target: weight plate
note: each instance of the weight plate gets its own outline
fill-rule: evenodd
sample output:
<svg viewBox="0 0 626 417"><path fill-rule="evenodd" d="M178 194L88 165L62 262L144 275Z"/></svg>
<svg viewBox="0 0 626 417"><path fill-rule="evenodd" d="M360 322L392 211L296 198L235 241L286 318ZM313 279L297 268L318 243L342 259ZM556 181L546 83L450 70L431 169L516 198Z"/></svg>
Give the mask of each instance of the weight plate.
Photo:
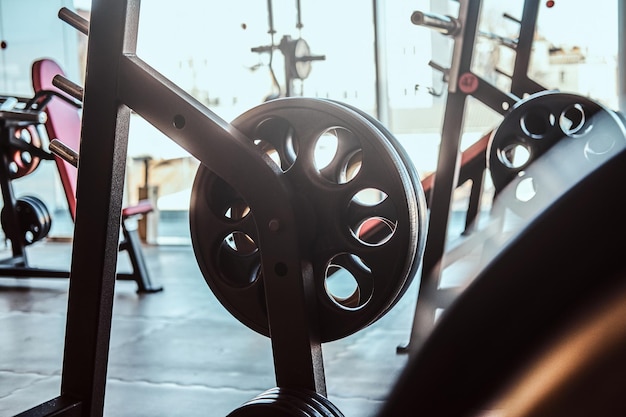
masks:
<svg viewBox="0 0 626 417"><path fill-rule="evenodd" d="M281 416L285 415L291 417L299 416L310 417L343 417L343 414L331 402L321 395L312 391L298 389L277 387L266 391L246 402L243 406L229 414L229 417L240 417Z"/></svg>
<svg viewBox="0 0 626 417"><path fill-rule="evenodd" d="M13 138L19 145L9 144L9 152L11 156L9 159L9 171L11 179L17 179L32 173L38 166L40 162L40 158L28 151L29 147L36 148L41 148L41 140L34 126L29 126L24 128L16 129Z"/></svg>
<svg viewBox="0 0 626 417"><path fill-rule="evenodd" d="M567 162L571 164L586 164L611 155L623 146L626 131L623 121L617 113L586 97L554 91L544 91L532 95L516 103L493 134L488 149L488 164L496 195L513 180L515 188L515 201L507 202L513 207L531 203L537 193L552 193L548 179L531 178L526 172L528 166L561 141L574 141L573 145L581 150L576 154L580 159Z"/></svg>
<svg viewBox="0 0 626 417"><path fill-rule="evenodd" d="M311 52L308 43L304 39L300 38L293 41L293 57L294 67L291 71L296 78L304 80L308 77L310 73L312 68L312 64L310 60L305 59L310 56Z"/></svg>
<svg viewBox="0 0 626 417"><path fill-rule="evenodd" d="M295 404L283 397L279 398L280 388L273 388L258 395L245 403L240 407L229 414L228 417L261 417L265 416L288 417L313 417L299 406L302 404ZM317 417L324 417L322 416L314 416Z"/></svg>
<svg viewBox="0 0 626 417"><path fill-rule="evenodd" d="M297 398L311 406L323 417L344 417L340 410L329 400L325 397L313 391L281 387L275 389L280 391L281 394L295 398Z"/></svg>
<svg viewBox="0 0 626 417"><path fill-rule="evenodd" d="M312 416L301 410L291 405L276 401L272 399L254 399L244 404L240 407L228 414L228 417L318 417L316 416Z"/></svg>
<svg viewBox="0 0 626 417"><path fill-rule="evenodd" d="M348 104L336 102L341 105L345 106L358 113L365 118L377 128L386 138L398 153L409 173L411 182L414 189L414 193L418 201L418 210L419 222L422 226L419 229L418 240L417 259L421 259L424 252L426 239L427 221L427 215L426 211L427 205L425 196L418 173L405 149L391 132L378 120L364 111ZM388 307L391 308L399 300L410 285L420 265L420 262L413 262L413 269L409 272L407 281L393 303Z"/></svg>
<svg viewBox="0 0 626 417"><path fill-rule="evenodd" d="M265 103L250 110L233 121L233 125L251 139L289 185L300 222L297 230L305 263L312 263L317 299L318 322L322 341L326 342L347 336L372 323L388 310L402 292L420 260L423 234L423 201L405 161L383 132L361 115L345 106L330 101L306 98L285 98ZM206 167L200 166L193 185L190 212L191 235L195 254L206 281L222 304L240 321L261 334L269 335L261 268L262 248L257 248L257 229L254 219L254 209L236 189L238 184L220 178Z"/></svg>
<svg viewBox="0 0 626 417"><path fill-rule="evenodd" d="M46 237L50 231L52 219L49 212L45 204L39 198L32 196L24 196L17 199L15 205L15 210L17 217L17 227L12 227L12 221L9 217L9 211L4 207L0 215L3 228L10 239L18 239L24 245L29 245Z"/></svg>
<svg viewBox="0 0 626 417"><path fill-rule="evenodd" d="M304 415L312 417L327 417L310 403L311 396L304 397L304 399L300 396L296 396L289 393L283 388L276 388L267 391L260 396L257 397L257 400L268 401L268 400L272 401L276 404L279 404L290 407L304 413Z"/></svg>

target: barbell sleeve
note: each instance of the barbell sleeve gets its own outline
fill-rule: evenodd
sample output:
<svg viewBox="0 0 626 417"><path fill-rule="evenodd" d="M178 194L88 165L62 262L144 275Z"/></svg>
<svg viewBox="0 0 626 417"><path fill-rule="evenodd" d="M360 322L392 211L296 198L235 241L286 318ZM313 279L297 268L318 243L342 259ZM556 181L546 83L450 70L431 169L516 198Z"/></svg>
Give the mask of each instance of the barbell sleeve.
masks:
<svg viewBox="0 0 626 417"><path fill-rule="evenodd" d="M52 84L56 87L60 89L72 97L82 102L83 98L83 88L77 84L71 81L65 77L61 75L57 75L52 79Z"/></svg>
<svg viewBox="0 0 626 417"><path fill-rule="evenodd" d="M436 30L444 35L455 36L461 28L460 22L456 19L450 16L432 13L428 13L420 11L414 11L411 16L411 22L416 25L423 26Z"/></svg>
<svg viewBox="0 0 626 417"><path fill-rule="evenodd" d="M59 10L58 15L59 18L82 33L88 36L89 28L89 21L66 7L64 7Z"/></svg>
<svg viewBox="0 0 626 417"><path fill-rule="evenodd" d="M57 139L50 140L49 150L55 155L74 166L74 167L78 167L79 154L74 150Z"/></svg>

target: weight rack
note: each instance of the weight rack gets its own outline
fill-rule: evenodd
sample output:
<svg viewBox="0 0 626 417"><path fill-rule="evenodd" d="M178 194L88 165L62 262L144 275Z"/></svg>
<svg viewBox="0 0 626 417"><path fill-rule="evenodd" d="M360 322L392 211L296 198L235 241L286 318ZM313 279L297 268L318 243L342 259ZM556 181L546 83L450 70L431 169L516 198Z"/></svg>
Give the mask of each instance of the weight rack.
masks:
<svg viewBox="0 0 626 417"><path fill-rule="evenodd" d="M438 288L443 270L450 211L455 189L461 184L459 176L461 157L460 149L465 110L468 96L474 97L502 116L517 102L526 95L545 90L545 88L530 78L528 72L540 0L525 0L521 19L516 21L520 26L518 39L510 47L514 46L515 56L513 71L509 76L511 81L510 92L502 91L472 71L472 57L479 32L478 28L481 14L482 0L459 1L460 6L457 18L418 12L412 20L416 24L439 30L443 34L454 38L454 46L450 68L444 71L448 78L448 90L442 126L441 140L434 182L429 200L429 217L428 234L422 267L419 292L410 337L407 345L398 347L398 352L412 354L417 351L434 326L437 308L444 308L450 305L458 293L457 288ZM486 166L474 167L469 175L472 185L466 223L466 229L478 214ZM442 67L431 64L436 69Z"/></svg>
<svg viewBox="0 0 626 417"><path fill-rule="evenodd" d="M310 276L303 277L301 271L309 271L300 265L297 240L294 213L287 191L278 181L272 169L260 158L253 144L237 130L157 72L136 56L140 0L93 0L90 22L66 10L59 14L62 19L88 36L87 67L84 89L63 78L55 79L56 85L74 97L81 96L83 101L82 138L77 192L80 196L77 205L71 267L63 367L60 396L20 413L21 417L48 416L102 416L103 411L122 199L131 108L223 178L239 184L250 205L260 208L254 215L259 228L259 245L264 247L263 273L268 296L268 316L274 334L289 336L271 338L274 355L276 380L279 386L304 388L322 395L326 393L320 341L317 330L308 326L293 327L293 323L310 323L309 317L315 314L315 299ZM256 175L247 175L237 167L249 167ZM201 139L212 136L211 148ZM280 299L278 303L270 300L271 295ZM298 295L294 297L281 297L281 294ZM273 195L270 202L265 195Z"/></svg>

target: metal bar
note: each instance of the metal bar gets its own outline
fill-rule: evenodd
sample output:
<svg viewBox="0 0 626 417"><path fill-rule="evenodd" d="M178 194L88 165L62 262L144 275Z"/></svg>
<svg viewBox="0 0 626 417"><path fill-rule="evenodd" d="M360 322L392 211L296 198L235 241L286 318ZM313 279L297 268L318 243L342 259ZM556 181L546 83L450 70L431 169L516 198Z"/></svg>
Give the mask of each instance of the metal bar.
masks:
<svg viewBox="0 0 626 417"><path fill-rule="evenodd" d="M275 29L274 28L273 11L272 0L267 0L268 20L268 33L272 35L276 33Z"/></svg>
<svg viewBox="0 0 626 417"><path fill-rule="evenodd" d="M89 28L89 21L85 19L81 16L67 8L63 6L58 13L58 17L65 22L82 33L88 36Z"/></svg>
<svg viewBox="0 0 626 417"><path fill-rule="evenodd" d="M486 167L485 165L485 161L483 160L480 165L473 166L471 184L471 188L466 216L465 227L463 234L466 235L475 230L476 226L476 222L480 209L482 197Z"/></svg>
<svg viewBox="0 0 626 417"><path fill-rule="evenodd" d="M525 0L520 24L520 28L511 83L511 93L519 97L523 97L525 93L532 93L546 89L533 82L529 83L528 73L529 65L532 53L533 41L535 36L536 26L536 21L539 9L540 0ZM533 87L533 83L540 88L533 91L528 91L529 87Z"/></svg>
<svg viewBox="0 0 626 417"><path fill-rule="evenodd" d="M252 206L264 207L268 213L277 212L276 208L281 206L289 208L291 204L284 188L286 184L279 180L276 172L259 156L259 152L250 139L234 127L136 56L128 55L120 58L118 94L121 101L205 165L232 184L236 184L244 195L249 194L251 199L260 194L254 190L264 189L278 200L269 201L265 198L257 198L247 202ZM210 142L202 138L211 138Z"/></svg>
<svg viewBox="0 0 626 417"><path fill-rule="evenodd" d="M622 1L617 3L617 17L618 21L617 26L618 38L617 49L617 69L618 73L617 82L617 91L619 103L619 110L622 114L626 114L626 3Z"/></svg>
<svg viewBox="0 0 626 417"><path fill-rule="evenodd" d="M12 265L18 264L16 263L22 264L23 257L19 257L16 259L11 258L0 261L0 276L4 277L23 278L48 278L52 279L59 278L69 278L70 274L69 270L63 270L47 269L35 267L21 266L5 266L9 263ZM119 273L115 276L118 280L127 281L138 281L137 273ZM153 287L147 286L143 287L149 291ZM141 289L137 292L144 292L144 289Z"/></svg>
<svg viewBox="0 0 626 417"><path fill-rule="evenodd" d="M66 93L77 100L82 101L84 92L82 87L74 83L65 77L61 75L57 75L52 79L52 84Z"/></svg>
<svg viewBox="0 0 626 417"><path fill-rule="evenodd" d="M66 145L58 139L53 139L49 145L49 150L57 156L69 163L75 167L78 167L79 155L78 153Z"/></svg>
<svg viewBox="0 0 626 417"><path fill-rule="evenodd" d="M303 26L302 20L301 17L301 2L300 0L296 0L297 16L297 20L296 27L297 29L301 29Z"/></svg>
<svg viewBox="0 0 626 417"><path fill-rule="evenodd" d="M285 97L291 97L293 94L293 90L294 86L293 79L292 69L295 65L295 62L293 62L293 54L282 50L284 58L285 85ZM286 38L281 39L281 45L282 45Z"/></svg>
<svg viewBox="0 0 626 417"><path fill-rule="evenodd" d="M24 266L11 266L13 267L0 266L0 276L4 277L27 278L69 278L69 271L47 269Z"/></svg>
<svg viewBox="0 0 626 417"><path fill-rule="evenodd" d="M94 0L92 4L84 100L81 153L81 165L78 172L77 205L72 256L61 393L81 400L83 405L81 416L101 417L103 413L114 288L116 271L130 110L121 105L116 95L119 58L123 53L134 53L135 49L139 8L139 0Z"/></svg>
<svg viewBox="0 0 626 417"><path fill-rule="evenodd" d="M145 261L140 251L142 251L139 234L136 227L134 228L129 228L126 224L126 219L122 219L122 230L124 238L123 242L119 246L120 250L126 250L133 270L132 279L136 282L138 287L137 290L138 293L152 293L162 291L164 287L153 284ZM121 279L119 273L116 278Z"/></svg>
<svg viewBox="0 0 626 417"><path fill-rule="evenodd" d="M505 115L507 112L520 98L508 93L504 92L475 74L473 74L478 83L476 89L471 95L476 98L496 112Z"/></svg>
<svg viewBox="0 0 626 417"><path fill-rule="evenodd" d="M416 11L412 13L410 20L413 24L430 28L435 30L445 35L451 36L455 36L461 28L458 21L450 16L432 13L428 13L420 11Z"/></svg>
<svg viewBox="0 0 626 417"><path fill-rule="evenodd" d="M314 324L316 298L307 266L301 264L297 237L294 232L298 229L288 186L281 178L259 155L258 150L247 137L156 71L136 56L126 55L120 59L120 71L119 96L123 102L229 183L236 185L254 213L259 230L259 245L263 258L263 274L265 286L277 384L286 387L304 387L322 394L326 393L319 336ZM201 140L210 136L210 142Z"/></svg>
<svg viewBox="0 0 626 417"><path fill-rule="evenodd" d="M377 119L384 125L390 125L388 98L387 67L386 46L386 41L385 34L387 26L385 15L385 4L379 0L373 0L374 38L375 70L375 77L376 111Z"/></svg>
<svg viewBox="0 0 626 417"><path fill-rule="evenodd" d="M74 417L80 417L84 415L82 412L82 403L76 399L70 398L66 396L59 396L14 416L15 417Z"/></svg>

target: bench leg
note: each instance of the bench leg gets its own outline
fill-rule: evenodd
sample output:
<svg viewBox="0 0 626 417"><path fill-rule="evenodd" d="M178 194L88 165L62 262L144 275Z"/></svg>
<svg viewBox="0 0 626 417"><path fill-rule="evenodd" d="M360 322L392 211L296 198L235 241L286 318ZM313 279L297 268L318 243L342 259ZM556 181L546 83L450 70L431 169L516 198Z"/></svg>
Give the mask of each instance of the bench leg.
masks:
<svg viewBox="0 0 626 417"><path fill-rule="evenodd" d="M118 279L128 279L136 281L138 288L137 292L142 293L151 293L160 291L164 288L161 286L155 286L151 281L149 274L143 255L139 235L136 227L132 228L127 227L126 223L126 219L122 219L122 230L124 239L119 246L120 251L126 250L129 256L133 270L131 275L126 275L118 274Z"/></svg>

